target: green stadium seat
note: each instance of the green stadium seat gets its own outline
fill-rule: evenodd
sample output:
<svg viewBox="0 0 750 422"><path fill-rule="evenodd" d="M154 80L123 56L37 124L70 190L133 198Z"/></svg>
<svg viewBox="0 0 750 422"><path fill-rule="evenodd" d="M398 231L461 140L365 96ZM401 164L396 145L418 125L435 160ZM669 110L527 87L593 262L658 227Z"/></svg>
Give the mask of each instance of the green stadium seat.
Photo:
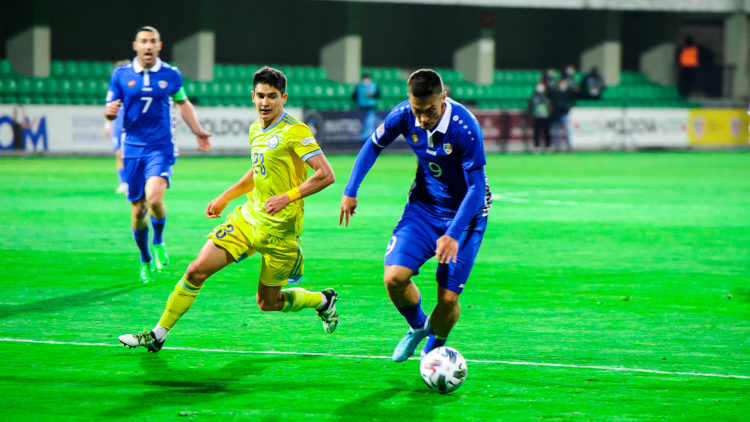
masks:
<svg viewBox="0 0 750 422"><path fill-rule="evenodd" d="M64 70L63 77L72 78L76 77L79 75L78 66L77 62L70 60L64 62Z"/></svg>
<svg viewBox="0 0 750 422"><path fill-rule="evenodd" d="M7 95L11 95L14 97L18 94L18 82L14 78L6 77L0 79L0 92L1 92Z"/></svg>
<svg viewBox="0 0 750 422"><path fill-rule="evenodd" d="M30 78L23 77L18 79L18 94L22 96L27 96L31 94L32 88L32 82Z"/></svg>
<svg viewBox="0 0 750 422"><path fill-rule="evenodd" d="M216 99L221 97L222 95L222 86L220 82L214 82L216 81L207 83L207 95L209 99Z"/></svg>
<svg viewBox="0 0 750 422"><path fill-rule="evenodd" d="M50 65L50 77L56 78L60 78L65 76L65 67L62 61L58 60L53 60Z"/></svg>
<svg viewBox="0 0 750 422"><path fill-rule="evenodd" d="M12 76L16 75L9 60L5 59L0 59L0 77Z"/></svg>
<svg viewBox="0 0 750 422"><path fill-rule="evenodd" d="M236 72L235 76L237 80L244 81L252 80L254 75L254 70L252 70L246 65L240 65L236 67Z"/></svg>
<svg viewBox="0 0 750 422"><path fill-rule="evenodd" d="M215 64L214 67L214 80L221 80L225 79L225 65Z"/></svg>
<svg viewBox="0 0 750 422"><path fill-rule="evenodd" d="M85 77L87 78L92 76L92 68L90 62L86 61L79 61L77 64L78 75L77 76L81 77Z"/></svg>
<svg viewBox="0 0 750 422"><path fill-rule="evenodd" d="M111 75L111 71L110 68L112 65L105 62L91 62L91 76L95 78L104 78L109 79Z"/></svg>

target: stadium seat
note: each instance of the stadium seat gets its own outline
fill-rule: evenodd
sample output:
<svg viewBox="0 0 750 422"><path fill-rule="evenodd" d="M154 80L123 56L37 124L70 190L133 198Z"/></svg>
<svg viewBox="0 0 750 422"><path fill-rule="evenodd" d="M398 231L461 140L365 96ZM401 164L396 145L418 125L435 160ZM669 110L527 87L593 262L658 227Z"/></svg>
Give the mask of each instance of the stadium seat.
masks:
<svg viewBox="0 0 750 422"><path fill-rule="evenodd" d="M18 82L13 78L5 76L5 77L0 78L0 92L4 93L5 95L9 95L15 97L18 92Z"/></svg>
<svg viewBox="0 0 750 422"><path fill-rule="evenodd" d="M90 62L86 61L79 61L76 63L78 75L80 77L88 78L92 76L92 68Z"/></svg>
<svg viewBox="0 0 750 422"><path fill-rule="evenodd" d="M65 73L65 68L63 62L59 60L53 60L50 65L50 77L57 78L64 77Z"/></svg>
<svg viewBox="0 0 750 422"><path fill-rule="evenodd" d="M0 78L8 76L13 76L16 74L15 73L9 60L5 59L0 59Z"/></svg>
<svg viewBox="0 0 750 422"><path fill-rule="evenodd" d="M23 77L18 79L18 94L21 96L26 96L26 97L31 94L32 88L32 82L30 78Z"/></svg>
<svg viewBox="0 0 750 422"><path fill-rule="evenodd" d="M79 73L78 70L78 66L76 62L71 60L64 62L64 66L63 77L72 78L77 77Z"/></svg>

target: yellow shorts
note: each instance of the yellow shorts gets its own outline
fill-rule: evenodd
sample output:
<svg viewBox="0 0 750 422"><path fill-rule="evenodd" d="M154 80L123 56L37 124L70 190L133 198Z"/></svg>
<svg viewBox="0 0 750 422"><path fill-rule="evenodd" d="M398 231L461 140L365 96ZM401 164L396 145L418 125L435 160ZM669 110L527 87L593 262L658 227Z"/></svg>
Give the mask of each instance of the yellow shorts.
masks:
<svg viewBox="0 0 750 422"><path fill-rule="evenodd" d="M266 286L281 286L289 284L298 284L303 274L304 268L304 259L298 238L283 238L271 235L249 224L242 214L240 205L232 213L227 216L225 223L216 226L208 236L218 246L228 251L233 257L237 263L257 252L263 256L259 281Z"/></svg>

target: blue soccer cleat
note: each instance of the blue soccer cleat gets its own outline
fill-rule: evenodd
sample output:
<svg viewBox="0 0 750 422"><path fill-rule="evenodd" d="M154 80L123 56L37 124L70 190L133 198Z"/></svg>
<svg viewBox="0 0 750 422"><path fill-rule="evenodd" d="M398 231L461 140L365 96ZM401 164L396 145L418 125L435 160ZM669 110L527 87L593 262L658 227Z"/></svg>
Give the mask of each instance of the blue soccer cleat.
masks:
<svg viewBox="0 0 750 422"><path fill-rule="evenodd" d="M423 329L415 330L410 328L398 344L393 353L392 358L394 362L402 362L406 360L414 354L414 352L421 341L423 339L429 334L430 326L430 320L428 318Z"/></svg>

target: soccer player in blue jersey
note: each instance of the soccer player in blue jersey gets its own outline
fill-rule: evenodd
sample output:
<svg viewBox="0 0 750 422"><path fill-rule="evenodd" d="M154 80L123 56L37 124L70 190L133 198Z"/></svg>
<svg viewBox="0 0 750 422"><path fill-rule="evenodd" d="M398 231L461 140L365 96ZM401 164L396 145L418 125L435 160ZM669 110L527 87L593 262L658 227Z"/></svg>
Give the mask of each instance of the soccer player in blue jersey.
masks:
<svg viewBox="0 0 750 422"><path fill-rule="evenodd" d="M127 193L128 185L125 181L124 168L124 163L122 157L122 152L121 147L122 143L124 110L121 104L116 117L113 121L107 120L105 124L105 136L111 139L112 144L112 148L115 154L117 172L119 183L118 187L115 192L122 194ZM114 67L117 68L131 62L128 60L122 60L115 62Z"/></svg>
<svg viewBox="0 0 750 422"><path fill-rule="evenodd" d="M182 78L178 69L160 61L158 56L162 46L159 33L155 28L146 26L138 30L133 46L137 54L133 62L115 69L111 79L105 115L110 121L115 119L121 104L124 110L123 129L125 133L122 143L122 154L124 165L125 181L128 185L127 199L132 203L131 222L132 231L141 256L140 281L147 282L153 281L152 258L148 245L149 231L146 216L149 215L154 232L152 241L155 257L154 268L159 271L168 265L169 260L162 234L166 224L166 208L164 202L164 194L169 186L172 167L176 160L176 147L174 143L174 117L172 105L174 101L184 120L196 136L199 150L206 151L210 149L209 133L203 129L198 120L194 108L182 88Z"/></svg>
<svg viewBox="0 0 750 422"><path fill-rule="evenodd" d="M478 121L465 107L447 97L440 75L433 70L423 69L413 73L408 80L408 99L395 107L362 148L357 158L341 202L340 219L347 226L357 206L357 190L380 153L400 135L404 136L418 158L416 178L412 185L404 211L386 248L384 264L384 281L389 297L410 327L395 349L392 357L395 362L401 362L411 357L422 339L428 338L421 352L423 356L431 350L444 345L460 314L459 297L467 281L485 231L491 196L484 169L486 163L482 135ZM422 309L420 292L412 279L424 263L433 256L438 259L437 276L437 303L429 318Z"/></svg>
<svg viewBox="0 0 750 422"><path fill-rule="evenodd" d="M127 193L128 189L128 185L125 181L124 169L124 165L121 148L123 131L123 122L124 110L121 106L114 121L107 120L105 124L105 136L111 139L112 147L115 154L118 179L119 180L119 184L115 192L122 194Z"/></svg>

